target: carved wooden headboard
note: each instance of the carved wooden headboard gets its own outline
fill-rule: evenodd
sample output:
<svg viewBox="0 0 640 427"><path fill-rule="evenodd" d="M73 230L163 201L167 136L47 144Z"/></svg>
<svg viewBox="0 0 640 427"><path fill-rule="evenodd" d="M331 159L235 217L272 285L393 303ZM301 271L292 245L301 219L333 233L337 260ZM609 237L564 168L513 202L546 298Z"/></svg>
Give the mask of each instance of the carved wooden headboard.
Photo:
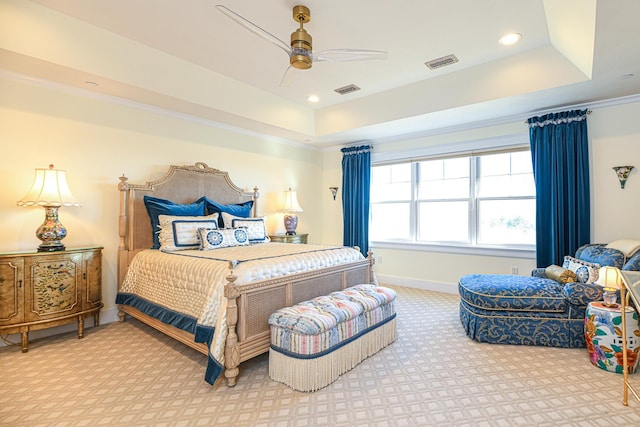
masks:
<svg viewBox="0 0 640 427"><path fill-rule="evenodd" d="M120 177L120 182L118 186L120 193L119 233L120 237L118 263L118 286L122 284L129 262L139 250L152 248L152 232L149 217L142 197L146 195L169 200L176 203L190 203L203 196L222 204L233 204L254 200L252 216L256 216L257 208L258 188L256 187L250 192L245 192L231 181L227 172L212 168L203 162L198 162L194 165L184 166L171 165L166 175L155 181L150 181L140 185L129 184L125 176Z"/></svg>

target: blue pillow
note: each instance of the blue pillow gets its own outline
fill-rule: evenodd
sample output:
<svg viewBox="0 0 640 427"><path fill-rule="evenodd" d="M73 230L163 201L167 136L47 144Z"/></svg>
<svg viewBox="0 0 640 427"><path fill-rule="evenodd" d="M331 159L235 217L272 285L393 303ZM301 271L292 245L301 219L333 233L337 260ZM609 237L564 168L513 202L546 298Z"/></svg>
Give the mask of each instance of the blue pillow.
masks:
<svg viewBox="0 0 640 427"><path fill-rule="evenodd" d="M159 215L185 216L204 216L206 205L204 196L192 203L186 204L178 204L168 200L148 196L144 196L143 200L149 216L151 225L153 242L152 249L160 249L160 243L158 234L160 230L159 225Z"/></svg>
<svg viewBox="0 0 640 427"><path fill-rule="evenodd" d="M245 218L249 218L251 215L251 210L253 206L254 201L248 201L243 203L237 204L232 204L226 205L220 204L205 197L207 209L207 213L210 215L214 213L220 213L224 212L238 217ZM219 220L219 228L226 228L221 214Z"/></svg>

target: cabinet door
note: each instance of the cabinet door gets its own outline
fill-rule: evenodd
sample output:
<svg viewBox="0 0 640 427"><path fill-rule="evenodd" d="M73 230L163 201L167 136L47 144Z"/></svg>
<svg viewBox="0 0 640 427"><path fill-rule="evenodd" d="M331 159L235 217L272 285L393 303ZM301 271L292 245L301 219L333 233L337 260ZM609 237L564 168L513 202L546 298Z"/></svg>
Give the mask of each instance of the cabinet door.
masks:
<svg viewBox="0 0 640 427"><path fill-rule="evenodd" d="M21 258L11 258L0 258L0 326L4 326L24 322L24 308L23 304L24 286L24 260Z"/></svg>
<svg viewBox="0 0 640 427"><path fill-rule="evenodd" d="M43 320L71 314L80 311L81 307L80 301L81 281L83 266L83 253L62 253L29 257L25 260L25 280L28 285L25 297L25 321Z"/></svg>
<svg viewBox="0 0 640 427"><path fill-rule="evenodd" d="M101 306L102 295L101 282L102 275L101 268L101 250L92 250L84 253L84 271L83 275L84 289L84 295L82 301L82 310L85 310Z"/></svg>

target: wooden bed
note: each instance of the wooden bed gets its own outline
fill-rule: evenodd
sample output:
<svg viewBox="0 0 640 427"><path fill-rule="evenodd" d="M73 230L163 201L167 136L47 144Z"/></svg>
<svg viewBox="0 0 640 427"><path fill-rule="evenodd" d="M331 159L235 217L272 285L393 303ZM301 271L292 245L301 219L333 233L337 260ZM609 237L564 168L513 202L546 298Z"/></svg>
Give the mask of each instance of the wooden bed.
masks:
<svg viewBox="0 0 640 427"><path fill-rule="evenodd" d="M236 277L231 270L223 292L227 300L227 319L228 331L224 353L224 374L230 387L236 384L240 363L268 351L270 343L268 317L275 310L295 303L361 283L374 283L373 258L370 253L367 258L359 261L309 272L295 274L239 285L234 283ZM152 247L152 235L150 221L143 200L144 195L170 200L176 203L190 203L204 195L222 204L234 204L254 200L252 216L257 214L258 187L247 193L233 183L226 172L209 167L204 163L199 162L192 166L170 166L167 174L163 178L140 185L129 184L125 176L120 177L119 189L120 195L118 269L118 292L120 290L129 265L136 253ZM173 338L207 355L208 349L204 343L195 343L193 334L164 323L130 306L118 305L121 322L128 314Z"/></svg>

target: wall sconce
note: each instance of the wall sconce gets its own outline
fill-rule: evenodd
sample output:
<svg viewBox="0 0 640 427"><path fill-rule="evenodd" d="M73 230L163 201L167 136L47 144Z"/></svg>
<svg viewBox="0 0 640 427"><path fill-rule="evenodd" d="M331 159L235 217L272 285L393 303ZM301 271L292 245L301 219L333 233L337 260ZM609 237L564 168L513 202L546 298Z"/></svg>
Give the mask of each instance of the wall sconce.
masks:
<svg viewBox="0 0 640 427"><path fill-rule="evenodd" d="M621 189L624 189L626 181L629 175L634 168L634 166L615 166L612 168L616 173L620 182Z"/></svg>
<svg viewBox="0 0 640 427"><path fill-rule="evenodd" d="M66 181L66 172L63 170L56 170L53 165L49 165L49 169L35 169L35 177L31 189L22 199L17 202L17 206L41 206L45 208L45 220L41 226L36 230L36 235L42 242L37 249L39 252L58 251L63 251L66 247L60 241L68 235L66 229L58 219L58 208L62 206L68 206L78 207L83 206L73 198Z"/></svg>
<svg viewBox="0 0 640 427"><path fill-rule="evenodd" d="M334 202L336 200L336 196L338 191L338 187L336 186L332 186L334 187L329 187L330 190L332 194Z"/></svg>

